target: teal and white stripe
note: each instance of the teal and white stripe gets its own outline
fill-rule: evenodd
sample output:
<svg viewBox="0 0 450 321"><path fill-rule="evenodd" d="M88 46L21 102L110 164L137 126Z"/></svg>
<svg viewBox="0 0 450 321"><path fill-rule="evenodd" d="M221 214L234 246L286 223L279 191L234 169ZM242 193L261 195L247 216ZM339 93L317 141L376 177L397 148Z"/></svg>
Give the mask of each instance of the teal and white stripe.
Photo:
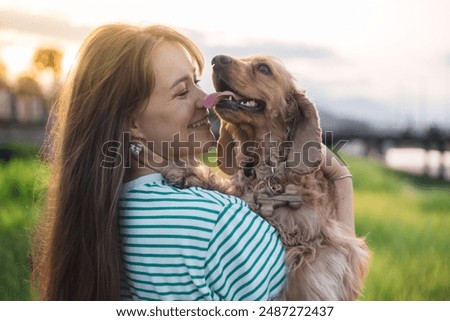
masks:
<svg viewBox="0 0 450 321"><path fill-rule="evenodd" d="M248 208L243 201L235 197L199 188L179 189L166 185L160 174L152 174L137 179L123 185L122 193L119 205L119 229L121 244L123 267L123 277L122 297L126 299L147 300L268 300L275 297L281 291L285 279L284 252L275 230L266 222Z"/></svg>

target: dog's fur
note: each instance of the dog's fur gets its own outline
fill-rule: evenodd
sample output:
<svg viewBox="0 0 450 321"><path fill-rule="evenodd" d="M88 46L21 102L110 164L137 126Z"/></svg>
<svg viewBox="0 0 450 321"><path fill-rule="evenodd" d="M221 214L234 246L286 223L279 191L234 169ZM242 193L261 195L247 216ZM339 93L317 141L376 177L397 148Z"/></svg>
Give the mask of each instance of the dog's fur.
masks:
<svg viewBox="0 0 450 321"><path fill-rule="evenodd" d="M322 160L321 143L321 133L317 111L304 92L297 87L293 78L279 61L271 57L260 55L240 59L223 56L215 56L213 80L216 91L233 91L240 102L245 98L254 100L257 104L243 106L238 101L225 99L217 103L215 110L221 120L221 125L218 149L218 164L222 171L230 175L234 184L219 179L210 171L205 168L182 169L173 167L165 170L163 174L170 183L180 186L199 186L234 194L246 200L251 207L277 229L286 250L285 260L288 270L286 288L280 299L289 300L356 300L361 293L364 279L368 271L369 251L363 239L357 237L336 219L336 200L334 183L325 177L320 169ZM301 206L290 206L288 202L274 204L273 210L263 211L259 200L262 195L267 195L266 199L284 193L288 189L303 201ZM268 137L273 142L277 144L268 146ZM302 162L296 162L300 155Z"/></svg>

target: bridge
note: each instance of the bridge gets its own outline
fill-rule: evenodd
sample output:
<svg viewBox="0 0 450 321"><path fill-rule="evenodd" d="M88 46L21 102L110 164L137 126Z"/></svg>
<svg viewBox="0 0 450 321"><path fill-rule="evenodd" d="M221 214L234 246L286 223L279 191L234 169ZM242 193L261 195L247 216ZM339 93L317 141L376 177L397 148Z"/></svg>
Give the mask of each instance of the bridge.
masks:
<svg viewBox="0 0 450 321"><path fill-rule="evenodd" d="M424 150L427 158L424 163L423 174L427 176L431 176L430 159L430 151L433 150L439 152L438 179L445 179L446 168L445 159L445 153L450 151L450 130L445 130L441 128L430 126L427 130L419 131L410 129L404 130L377 131L369 130L350 130L324 131L323 136L323 141L329 148L338 147L339 142L352 142L357 141L364 146L364 156L385 160L386 149L390 148L419 148Z"/></svg>

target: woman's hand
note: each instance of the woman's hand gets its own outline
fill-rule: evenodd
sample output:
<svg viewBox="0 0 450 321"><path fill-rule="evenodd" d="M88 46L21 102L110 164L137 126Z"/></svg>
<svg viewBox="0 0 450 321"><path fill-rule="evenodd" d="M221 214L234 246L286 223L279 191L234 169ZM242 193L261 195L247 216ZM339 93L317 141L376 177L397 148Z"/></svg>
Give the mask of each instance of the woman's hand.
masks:
<svg viewBox="0 0 450 321"><path fill-rule="evenodd" d="M323 162L321 166L321 169L325 176L335 183L337 202L337 216L338 220L350 229L354 235L355 233L353 199L353 190L352 177L348 168L345 164L344 165L335 154L324 145L322 145Z"/></svg>

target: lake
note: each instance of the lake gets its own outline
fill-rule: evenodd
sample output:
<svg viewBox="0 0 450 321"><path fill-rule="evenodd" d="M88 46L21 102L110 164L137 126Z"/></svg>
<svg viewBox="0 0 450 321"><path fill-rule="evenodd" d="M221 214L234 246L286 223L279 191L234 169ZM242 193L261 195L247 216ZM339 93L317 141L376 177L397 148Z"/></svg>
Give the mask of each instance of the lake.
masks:
<svg viewBox="0 0 450 321"><path fill-rule="evenodd" d="M421 148L407 148L387 147L384 151L384 156L380 158L380 154L370 154L363 143L356 140L347 143L342 150L343 153L350 155L356 155L360 156L364 155L382 160L388 167L399 170L408 172L413 174L422 175L427 171L431 177L438 177L440 169L444 171L444 178L450 181L450 151L447 151L443 154L436 150L431 150L427 151ZM441 168L441 164L444 164L443 169Z"/></svg>
<svg viewBox="0 0 450 321"><path fill-rule="evenodd" d="M445 179L450 181L450 152L441 153L436 150L427 151L420 148L391 148L386 150L385 157L385 161L386 165L392 168L405 171L416 174L424 174L426 170L427 170L431 177L438 177L439 170L443 170ZM443 169L439 168L444 164Z"/></svg>

